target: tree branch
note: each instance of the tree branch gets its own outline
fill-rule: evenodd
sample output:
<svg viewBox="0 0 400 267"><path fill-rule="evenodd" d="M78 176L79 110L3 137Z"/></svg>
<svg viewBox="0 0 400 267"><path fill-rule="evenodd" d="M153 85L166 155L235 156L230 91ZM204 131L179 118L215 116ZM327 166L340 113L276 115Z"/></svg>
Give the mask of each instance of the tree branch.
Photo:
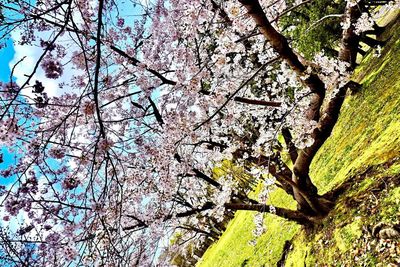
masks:
<svg viewBox="0 0 400 267"><path fill-rule="evenodd" d="M234 101L247 104L259 105L263 106L274 107L279 107L281 106L281 102L277 102L269 101L259 100L251 99L240 97L236 97L235 96Z"/></svg>
<svg viewBox="0 0 400 267"><path fill-rule="evenodd" d="M304 225L308 225L313 223L313 219L309 217L298 211L291 210L283 208L270 206L271 205L259 204L253 204L231 203L227 203L223 205L225 208L233 210L245 210L256 211L266 213L270 213L281 217L298 223Z"/></svg>
<svg viewBox="0 0 400 267"><path fill-rule="evenodd" d="M208 183L212 185L220 190L222 190L222 185L213 179L206 175L202 172L195 168L194 168L191 170L195 173L196 177L198 177L202 179Z"/></svg>
<svg viewBox="0 0 400 267"><path fill-rule="evenodd" d="M101 56L101 40L102 18L102 14L103 10L104 0L99 0L98 14L98 18L96 44L96 63L94 81L94 86L93 91L94 99L96 110L97 117L99 122L101 136L104 138L106 137L103 123L100 112L98 94L99 77Z"/></svg>
<svg viewBox="0 0 400 267"><path fill-rule="evenodd" d="M218 12L218 13L227 25L232 25L232 21L230 19L228 15L223 8L219 5L213 0L211 0L212 8L214 12Z"/></svg>
<svg viewBox="0 0 400 267"><path fill-rule="evenodd" d="M235 96L238 92L258 75L260 71L266 67L266 66L275 62L280 58L279 57L272 59L266 63L261 66L253 75L239 86L227 99L210 117L198 125L192 130L195 131L201 127L205 124L211 121Z"/></svg>
<svg viewBox="0 0 400 267"><path fill-rule="evenodd" d="M311 104L312 108L307 118L314 120L319 120L319 108L322 104L325 94L325 85L316 73L307 74L307 66L302 63L297 55L289 45L287 39L273 27L267 18L258 0L257 1L251 0L239 0L240 3L244 5L250 15L256 23L260 31L274 49L286 62L299 77L307 77L302 81L306 86L310 88L311 92L317 94L312 97Z"/></svg>
<svg viewBox="0 0 400 267"><path fill-rule="evenodd" d="M130 62L131 60L132 65L136 66L141 62L135 58L127 54L127 53L113 45L111 45L110 48L121 56L127 58ZM146 70L153 74L155 76L160 79L163 84L176 85L177 83L176 81L170 80L165 77L160 73L157 71L146 67Z"/></svg>
<svg viewBox="0 0 400 267"><path fill-rule="evenodd" d="M358 5L348 6L346 9L344 14L342 18L343 21L349 21L350 25L348 28L343 30L342 34L342 38L340 43L339 58L341 60L350 63L350 69L352 70L355 68L356 64L357 51L358 49L360 38L355 32L355 27L354 25L358 19L361 15L360 9Z"/></svg>
<svg viewBox="0 0 400 267"><path fill-rule="evenodd" d="M152 97L148 97L149 101L154 113L156 119L158 123L162 126L164 123L164 122L160 113L156 105L151 98Z"/></svg>
<svg viewBox="0 0 400 267"><path fill-rule="evenodd" d="M292 136L289 129L287 127L283 127L281 133L282 131L282 136L283 136L285 141L286 147L288 150L290 158L293 164L296 160L298 155L297 150L292 140Z"/></svg>

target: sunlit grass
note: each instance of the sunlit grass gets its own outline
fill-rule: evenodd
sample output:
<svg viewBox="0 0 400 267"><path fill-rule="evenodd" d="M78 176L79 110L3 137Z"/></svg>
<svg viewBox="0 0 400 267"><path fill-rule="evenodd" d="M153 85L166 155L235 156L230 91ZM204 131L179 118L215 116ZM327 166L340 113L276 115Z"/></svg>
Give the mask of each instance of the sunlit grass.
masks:
<svg viewBox="0 0 400 267"><path fill-rule="evenodd" d="M254 224L253 220L255 212L247 211L237 211L235 217L229 224L226 230L218 242L208 249L198 266L207 266L211 267L220 266L271 266L280 259L284 244L286 240L290 240L300 228L298 225L275 216L266 214L265 217L266 233L257 239L257 246L249 245L249 241L254 239L252 232L254 228ZM295 202L280 189L271 194L270 198L272 204L278 205L279 204L289 208L295 208Z"/></svg>

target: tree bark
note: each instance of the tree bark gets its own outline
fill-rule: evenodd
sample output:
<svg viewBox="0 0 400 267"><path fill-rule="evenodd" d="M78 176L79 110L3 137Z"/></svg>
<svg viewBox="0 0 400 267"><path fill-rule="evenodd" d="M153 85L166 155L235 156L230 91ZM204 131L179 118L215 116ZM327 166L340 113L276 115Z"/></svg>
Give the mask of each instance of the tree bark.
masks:
<svg viewBox="0 0 400 267"><path fill-rule="evenodd" d="M374 39L370 37L365 34L362 34L360 38L360 41L366 44L371 47L383 46L384 44L384 42Z"/></svg>
<svg viewBox="0 0 400 267"><path fill-rule="evenodd" d="M326 213L330 208L319 201L319 197L316 192L309 191L312 190L311 181L309 175L309 168L312 160L321 146L327 139L330 135L337 121L339 114L347 89L359 86L357 83L351 81L339 89L338 93L331 100L328 104L322 116L312 134L314 142L311 146L301 150L299 153L293 168L293 181L297 183L300 189L305 191L301 193L309 196L315 207L310 207L314 213ZM298 191L298 189L294 189L295 198L298 200L299 204L307 210L308 203L303 198Z"/></svg>
<svg viewBox="0 0 400 267"><path fill-rule="evenodd" d="M346 29L343 30L342 35L339 54L339 59L346 62L350 63L350 69L354 69L356 66L356 62L357 52L359 44L360 38L355 32L355 28L354 25L358 19L361 15L360 7L357 5L350 7L346 8L345 12L342 19L344 21L350 21L351 25Z"/></svg>
<svg viewBox="0 0 400 267"><path fill-rule="evenodd" d="M316 220L317 219L304 215L302 212L278 207L273 207L273 209L270 205L260 204L253 204L231 203L227 203L223 206L228 209L235 210L245 210L261 212L274 214L278 216L298 223L304 225L312 225Z"/></svg>
<svg viewBox="0 0 400 267"><path fill-rule="evenodd" d="M298 155L297 150L293 142L292 141L292 136L289 129L285 127L283 128L282 129L282 135L284 138L287 150L288 150L289 155L292 162L293 164L296 160Z"/></svg>

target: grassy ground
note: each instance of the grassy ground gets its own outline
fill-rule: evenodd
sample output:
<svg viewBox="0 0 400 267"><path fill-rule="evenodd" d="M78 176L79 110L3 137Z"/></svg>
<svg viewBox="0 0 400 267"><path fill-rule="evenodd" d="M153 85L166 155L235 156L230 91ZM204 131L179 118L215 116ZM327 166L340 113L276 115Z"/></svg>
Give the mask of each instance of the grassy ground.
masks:
<svg viewBox="0 0 400 267"><path fill-rule="evenodd" d="M250 266L275 266L282 257L284 247L289 248L284 252L285 266L399 266L400 262L400 244L395 240L384 240L378 239L369 234L369 229L379 222L398 223L400 215L400 124L400 28L398 22L383 34L383 38L388 41L380 57L374 57L373 51L364 59L353 77L363 84L363 89L358 93L348 96L342 108L340 118L331 136L318 153L311 167L311 176L320 189L320 193L325 193L341 184L349 187L340 198L336 207L330 214L322 226L307 233L296 224L277 218L272 215L264 215L267 232L257 239L257 245L252 246L247 243L253 239L251 232L254 228L253 213L239 210L218 242L209 249L197 266L223 267ZM293 200L285 196L284 192L275 191L270 198L273 205L294 208ZM290 240L290 246L284 246Z"/></svg>
<svg viewBox="0 0 400 267"><path fill-rule="evenodd" d="M225 232L217 243L207 250L199 266L207 266L211 267L222 266L262 266L263 263L269 266L280 259L285 240L290 240L300 228L296 224L277 217L269 215L265 216L266 233L257 239L257 246L249 245L249 241L253 240L252 230L254 229L253 215L256 213L249 211L237 211L235 217L229 224ZM295 203L284 192L276 191L271 194L272 203L285 203L286 207L295 209ZM279 232L278 229L284 229Z"/></svg>

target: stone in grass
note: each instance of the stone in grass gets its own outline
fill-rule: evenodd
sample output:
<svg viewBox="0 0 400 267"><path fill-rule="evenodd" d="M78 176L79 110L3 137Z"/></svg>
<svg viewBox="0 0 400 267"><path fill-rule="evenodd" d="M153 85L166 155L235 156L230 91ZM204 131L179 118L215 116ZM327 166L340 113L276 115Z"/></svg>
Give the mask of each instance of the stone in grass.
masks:
<svg viewBox="0 0 400 267"><path fill-rule="evenodd" d="M390 226L382 222L381 222L377 224L372 228L372 235L375 237L383 239L398 239L400 236L400 225L395 224L397 225Z"/></svg>

